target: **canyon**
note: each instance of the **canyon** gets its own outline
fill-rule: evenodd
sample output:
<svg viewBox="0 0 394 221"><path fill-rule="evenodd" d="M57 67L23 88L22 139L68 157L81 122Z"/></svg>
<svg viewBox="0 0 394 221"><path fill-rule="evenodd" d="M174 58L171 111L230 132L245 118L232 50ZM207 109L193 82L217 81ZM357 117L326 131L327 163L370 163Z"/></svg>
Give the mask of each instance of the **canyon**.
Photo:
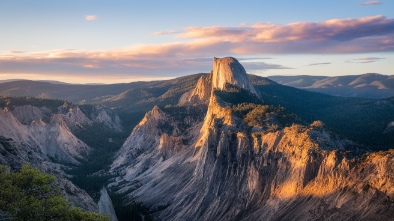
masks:
<svg viewBox="0 0 394 221"><path fill-rule="evenodd" d="M390 220L394 215L394 152L392 148L393 100L389 98L378 100L365 100L334 97L283 86L265 78L249 75L237 59L231 57L213 58L213 68L210 74L197 74L163 82L140 82L127 85L85 86L58 85L59 91L54 90L51 84L42 82L43 87L34 89L37 98L4 98L0 112L0 163L6 165L15 170L28 163L56 176L65 196L77 206L92 211L98 211L110 214L113 220L126 220L122 217L116 217L113 202L130 209L130 205L142 205L154 220ZM347 125L354 119L368 121L353 125L358 136L367 139L369 123L380 126L371 128L378 135L372 134L369 140L377 145L368 145L361 139L348 139L353 135L341 131L340 121ZM1 93L12 95L25 92L14 89L27 82L8 82L0 84ZM60 100L46 100L48 96L61 100L65 96L74 99L74 103ZM341 121L326 117L326 110L334 113ZM361 114L348 117L343 110ZM89 163L104 164L99 167L86 167ZM308 105L322 104L322 109ZM85 184L84 179L92 179L91 183ZM138 214L140 220L148 214ZM68 92L71 86L76 94ZM342 110L343 116L335 113ZM80 91L91 92L80 95ZM377 120L366 118L377 116ZM94 178L101 178L97 183Z"/></svg>

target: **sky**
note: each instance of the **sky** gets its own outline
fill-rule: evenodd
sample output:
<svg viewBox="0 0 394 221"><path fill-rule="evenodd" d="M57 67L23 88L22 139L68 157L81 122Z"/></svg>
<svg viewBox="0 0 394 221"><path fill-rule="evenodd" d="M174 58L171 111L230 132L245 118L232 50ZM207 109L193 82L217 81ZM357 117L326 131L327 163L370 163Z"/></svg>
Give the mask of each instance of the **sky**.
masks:
<svg viewBox="0 0 394 221"><path fill-rule="evenodd" d="M175 0L129 0L125 1L113 0L0 0L0 80L11 79L52 80L73 83L124 83L134 81L161 80L198 73L208 73L212 70L213 58L231 56L237 58L245 68L248 73L262 76L281 75L322 75L327 76L354 75L367 73L394 74L394 0L333 0L327 1L305 0L245 0L241 1Z"/></svg>

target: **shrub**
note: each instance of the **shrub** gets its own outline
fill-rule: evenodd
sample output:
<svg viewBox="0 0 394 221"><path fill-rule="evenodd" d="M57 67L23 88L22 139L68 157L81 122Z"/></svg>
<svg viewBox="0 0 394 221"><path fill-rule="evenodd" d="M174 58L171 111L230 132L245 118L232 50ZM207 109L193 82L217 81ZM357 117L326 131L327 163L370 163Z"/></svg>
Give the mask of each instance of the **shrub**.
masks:
<svg viewBox="0 0 394 221"><path fill-rule="evenodd" d="M106 216L96 213L83 211L79 208L73 208L70 202L63 198L58 187L54 176L40 172L37 168L33 168L29 165L24 165L20 171L15 173L7 172L6 167L2 166L0 168L0 218L7 220L15 220L19 221L26 220L46 221L55 220L82 220L86 221L101 220L99 221L110 220Z"/></svg>

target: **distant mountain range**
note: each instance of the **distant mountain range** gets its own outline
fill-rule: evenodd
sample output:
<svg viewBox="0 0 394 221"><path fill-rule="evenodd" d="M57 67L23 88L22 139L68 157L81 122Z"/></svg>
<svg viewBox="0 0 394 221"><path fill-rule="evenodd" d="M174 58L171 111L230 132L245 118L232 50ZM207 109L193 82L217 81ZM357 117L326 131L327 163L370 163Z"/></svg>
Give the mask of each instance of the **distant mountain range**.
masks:
<svg viewBox="0 0 394 221"><path fill-rule="evenodd" d="M282 104L291 103L293 98L299 101L301 90L277 84L263 78L248 79L245 71L238 61L232 58L214 59L214 67L211 74L202 76L194 88L183 95L178 104L152 108L134 129L117 153L109 171L114 176L109 185L115 193L122 195L125 203L130 205L137 201L148 207L156 220L216 220L220 221L261 220L384 220L393 218L394 211L389 209L388 202L392 205L393 189L393 166L394 151L371 152L363 146L342 137L327 129L321 121L316 121L306 124L296 116L283 108ZM353 112L351 107L375 109L376 104L365 99L341 98L305 91L301 105L306 105L310 97L314 103L325 95L324 100L315 104L320 112L322 108L337 110L335 106L341 106L350 110L341 113L345 118ZM392 100L380 107L390 109L393 114ZM315 105L309 104L310 113L314 111ZM388 114L375 112L378 116ZM350 106L346 106L349 101L354 101ZM269 105L276 102L281 106ZM363 118L369 122L374 120ZM368 105L362 105L366 100Z"/></svg>
<svg viewBox="0 0 394 221"><path fill-rule="evenodd" d="M310 76L306 75L292 76L269 76L268 78L280 84L316 92L324 93L336 96L351 97L374 98L382 98L394 96L394 75L384 75L373 73L369 73L367 74L359 75L337 76L333 77L323 76Z"/></svg>
<svg viewBox="0 0 394 221"><path fill-rule="evenodd" d="M46 99L58 99L65 100L81 104L88 103L99 103L104 104L109 107L133 108L137 105L146 112L145 104L151 102L155 105L168 104L174 95L177 101L179 97L185 92L191 89L197 81L201 74L196 74L170 80L162 81L136 82L119 84L99 85L67 84L61 84L50 82L24 80L20 80L0 83L0 96L5 97L11 97L28 96ZM150 105L148 109L152 107ZM143 103L138 103L143 101Z"/></svg>
<svg viewBox="0 0 394 221"><path fill-rule="evenodd" d="M104 206L110 206L112 199L118 220L151 220L282 220L390 220L394 215L392 207L394 200L394 163L394 96L380 94L381 98L363 98L359 92L360 88L369 88L379 92L388 90L391 77L371 74L359 76L347 76L334 79L326 77L298 76L289 80L288 86L277 83L271 79L248 74L235 58L214 59L213 72L201 73L164 81L140 82L106 85L78 85L26 80L0 83L0 162L15 170L27 162L57 175L64 185L68 184L65 195L71 197L75 205L95 211L103 205L96 203L104 187L108 188L109 197L104 201ZM311 85L329 89L327 81L339 88L346 83L355 97L335 96L309 91ZM299 89L295 85L308 88Z"/></svg>
<svg viewBox="0 0 394 221"><path fill-rule="evenodd" d="M372 145L372 149L386 149L394 140L387 131L394 131L394 127L390 126L390 122L394 122L394 111L393 96L378 100L371 100L367 98L336 96L327 95L322 92L317 93L305 88L297 89L292 86L287 86L276 83L274 78L270 79L253 75L249 75L250 82L262 93L263 100L274 105L279 105L298 115L303 120L310 123L314 120L322 120L331 129L344 136L365 144ZM118 115L122 118L126 131L131 131L144 116L146 112L150 110L155 106L163 107L167 105L177 105L182 95L199 85L207 82L199 82L200 78L209 74L200 73L170 80L145 82L136 82L120 84L98 85L56 84L38 81L13 81L0 84L0 96L7 97L29 96L46 99L58 99L71 101L77 104L99 104L115 110ZM368 75L335 77L341 79L347 79L353 82L362 82L362 79L390 79L390 76L367 74ZM326 77L304 76L302 81L306 84L297 83L301 85L316 85L326 79L334 79ZM295 76L291 77L285 76L283 78L295 81L302 76ZM282 77L277 76L276 80L283 83L277 79ZM378 89L376 93L381 93Z"/></svg>

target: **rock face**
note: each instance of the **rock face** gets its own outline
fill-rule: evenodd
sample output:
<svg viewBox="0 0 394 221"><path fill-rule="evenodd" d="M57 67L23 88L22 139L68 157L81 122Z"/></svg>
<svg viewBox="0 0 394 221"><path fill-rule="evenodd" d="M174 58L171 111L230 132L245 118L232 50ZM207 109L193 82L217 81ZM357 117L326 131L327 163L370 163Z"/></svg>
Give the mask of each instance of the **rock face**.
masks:
<svg viewBox="0 0 394 221"><path fill-rule="evenodd" d="M90 153L92 149L72 134L66 123L67 117L62 114L53 114L48 123L43 120L46 117L44 112L37 108L29 105L15 108L16 118L11 111L5 110L0 110L0 120L2 123L0 129L0 135L8 139L12 140L16 147L15 151L20 148L22 149L16 153L14 157L19 157L21 161L19 163L31 162L29 160L25 161L23 152L34 153L47 159L51 159L61 163L67 163L78 164L80 160L83 160ZM3 163L8 164L5 159ZM42 160L40 157L36 160Z"/></svg>
<svg viewBox="0 0 394 221"><path fill-rule="evenodd" d="M260 124L260 120L273 123L283 121L283 113L279 112L268 113L266 109L273 108L261 103L238 105L223 100L229 85L248 90L253 94L257 94L248 80L244 70L235 59L231 58L215 59L209 101L202 102L196 106L188 105L161 109L157 107L150 111L133 131L119 152L110 170L118 176L110 186L131 200L139 201L156 212L153 214L157 220L390 220L394 215L394 151L370 153L352 142L341 138L325 130L321 123L317 122L309 126L287 123L279 123L268 129ZM200 89L195 89L182 99L191 101L195 97L206 97L205 93L197 93L202 88L210 86L201 84L208 81L206 77L197 85ZM230 96L238 96L235 92ZM204 109L204 103L209 103Z"/></svg>
<svg viewBox="0 0 394 221"><path fill-rule="evenodd" d="M74 105L66 103L64 105L59 107L58 109L58 113L62 115L65 123L66 123L69 128L74 130L76 129L83 128L83 125L89 125L93 123L93 121L88 118L80 109L77 105Z"/></svg>
<svg viewBox="0 0 394 221"><path fill-rule="evenodd" d="M188 104L195 105L202 105L200 104L208 105L212 92L212 91L216 89L221 90L225 90L229 86L235 86L246 90L256 95L258 95L255 89L249 80L245 70L241 64L235 58L229 57L223 58L214 58L213 71L208 75L202 76L197 83L196 87L192 90L186 93L181 97L179 101L179 105L184 105Z"/></svg>
<svg viewBox="0 0 394 221"><path fill-rule="evenodd" d="M32 136L38 143L41 148L42 152L47 156L53 159L58 162L64 163L68 163L79 164L79 161L85 159L92 150L91 148L72 134L65 121L64 115L58 114L53 115L49 124L42 124L38 122L32 122L28 127L31 132Z"/></svg>
<svg viewBox="0 0 394 221"><path fill-rule="evenodd" d="M116 216L114 208L111 200L106 189L104 187L100 192L101 195L98 204L99 208L99 212L102 214L108 214L111 220L112 221L116 221L118 220Z"/></svg>
<svg viewBox="0 0 394 221"><path fill-rule="evenodd" d="M45 157L36 141L32 138L31 133L27 127L19 122L8 109L0 109L0 164L7 165L13 168L20 168L22 164L29 162L34 162L38 163Z"/></svg>
<svg viewBox="0 0 394 221"><path fill-rule="evenodd" d="M64 120L67 125L71 130L75 130L80 129L93 124L94 123L100 123L111 129L118 131L122 131L123 129L119 116L107 109L106 109L99 105L92 106L87 112L87 114L84 114L81 109L78 105L66 103L58 108L58 114L64 115Z"/></svg>
<svg viewBox="0 0 394 221"><path fill-rule="evenodd" d="M35 167L37 167L41 170L54 175L58 178L58 183L64 194L74 205L78 206L90 211L98 211L97 205L89 195L66 179L64 174L61 169L64 164L79 164L81 160L85 159L92 150L91 148L72 134L66 122L67 118L64 114L53 114L49 109L44 107L40 108L28 105L15 107L11 112L8 108L0 109L0 164L9 166L13 170L17 170L24 164L29 163Z"/></svg>
<svg viewBox="0 0 394 221"><path fill-rule="evenodd" d="M121 124L121 120L118 115L117 115L110 111L99 106L95 106L94 110L90 115L90 119L92 119L94 123L95 122L104 124L105 126L114 130L118 131L118 132L123 130L123 128Z"/></svg>
<svg viewBox="0 0 394 221"><path fill-rule="evenodd" d="M253 93L257 95L257 93L255 89L249 80L245 70L241 64L235 58L229 57L223 58L214 58L214 63L212 77L212 88L221 90L225 89L227 84L235 85L243 89L248 90Z"/></svg>
<svg viewBox="0 0 394 221"><path fill-rule="evenodd" d="M183 94L179 101L180 106L181 105L190 104L194 105L198 105L202 104L207 105L209 101L210 95L211 97L212 87L212 74L213 76L212 72L211 74L205 76L201 76L201 77L198 81L196 87L192 90Z"/></svg>

